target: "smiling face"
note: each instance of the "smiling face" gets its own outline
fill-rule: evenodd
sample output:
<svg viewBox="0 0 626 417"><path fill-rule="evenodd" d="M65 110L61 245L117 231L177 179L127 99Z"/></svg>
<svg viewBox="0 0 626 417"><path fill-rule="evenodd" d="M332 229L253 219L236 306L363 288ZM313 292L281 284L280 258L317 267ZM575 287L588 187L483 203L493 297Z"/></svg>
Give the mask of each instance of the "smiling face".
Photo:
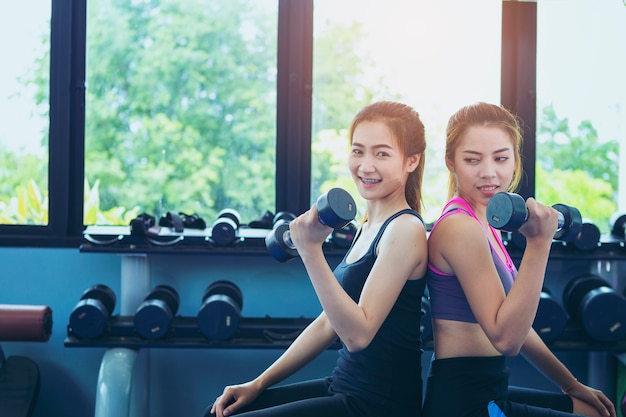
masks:
<svg viewBox="0 0 626 417"><path fill-rule="evenodd" d="M419 161L419 155L407 158L387 127L383 122L375 121L363 121L354 127L351 148L348 160L349 168L361 196L368 200L380 198L386 198L392 195L404 197L406 181L409 173L416 169Z"/></svg>
<svg viewBox="0 0 626 417"><path fill-rule="evenodd" d="M479 204L486 205L491 197L497 192L506 191L511 183L514 175L516 166L513 142L511 138L505 130L498 127L470 126L465 131L461 137L452 159L446 157L446 164L451 173L455 175L458 195L467 201Z"/></svg>

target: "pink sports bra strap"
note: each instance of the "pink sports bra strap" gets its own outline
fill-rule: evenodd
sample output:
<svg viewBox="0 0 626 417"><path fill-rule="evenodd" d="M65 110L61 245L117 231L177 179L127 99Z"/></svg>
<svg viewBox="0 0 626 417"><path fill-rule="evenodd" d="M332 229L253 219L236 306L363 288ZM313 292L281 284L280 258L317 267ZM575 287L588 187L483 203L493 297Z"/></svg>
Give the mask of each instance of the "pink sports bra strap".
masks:
<svg viewBox="0 0 626 417"><path fill-rule="evenodd" d="M432 231L441 220L450 215L460 210L464 211L475 219L480 222L480 221L469 204L463 199L459 197L454 197L445 205L443 209L443 213L437 220L433 226ZM498 245L501 249L505 256L505 264L510 271L513 267L513 262L508 252L505 248L500 236L499 232L491 226L489 226L492 233L496 238ZM448 210L448 208L453 205L458 205L462 207L459 208Z"/></svg>

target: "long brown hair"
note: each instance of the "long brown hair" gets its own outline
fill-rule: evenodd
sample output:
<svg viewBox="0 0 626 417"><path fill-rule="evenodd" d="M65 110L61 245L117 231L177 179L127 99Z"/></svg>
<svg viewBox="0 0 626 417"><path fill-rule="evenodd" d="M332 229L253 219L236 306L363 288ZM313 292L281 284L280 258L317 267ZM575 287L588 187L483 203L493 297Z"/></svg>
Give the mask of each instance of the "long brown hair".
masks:
<svg viewBox="0 0 626 417"><path fill-rule="evenodd" d="M522 137L520 124L516 116L503 107L483 102L479 102L463 107L450 117L446 131L446 146L445 155L448 160L453 160L454 156L462 137L471 126L494 127L499 128L506 132L512 141L514 152L515 168L512 180L506 191L516 191L522 178L522 164L521 157ZM451 172L449 175L449 181L448 198L453 197L456 192L457 184L454 174Z"/></svg>
<svg viewBox="0 0 626 417"><path fill-rule="evenodd" d="M349 140L352 145L354 128L359 124L366 121L371 122L381 122L385 124L404 153L405 158L415 155L421 154L420 160L415 170L409 174L405 187L405 197L410 207L421 214L422 192L422 185L425 162L425 152L426 146L425 129L418 112L406 104L390 101L380 101L367 106L357 113L351 124L349 132Z"/></svg>

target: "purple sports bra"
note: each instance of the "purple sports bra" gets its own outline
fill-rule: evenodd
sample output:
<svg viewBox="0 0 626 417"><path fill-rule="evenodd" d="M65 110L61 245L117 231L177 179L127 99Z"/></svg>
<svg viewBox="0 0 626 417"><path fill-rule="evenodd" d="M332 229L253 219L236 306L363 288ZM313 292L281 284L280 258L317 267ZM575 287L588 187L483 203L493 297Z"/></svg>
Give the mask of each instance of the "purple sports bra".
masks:
<svg viewBox="0 0 626 417"><path fill-rule="evenodd" d="M429 263L427 274L427 284L430 297L430 305L432 318L442 319L473 323L478 323L465 296L462 288L456 276L443 273ZM491 226L491 230L507 258L502 260L490 242L492 258L507 295L517 274L517 270L504 246L499 232ZM450 215L460 212L471 216L479 221L473 210L465 200L455 197L449 201L443 209L443 213L433 226L431 233L441 220ZM463 208L447 209L453 204L459 205Z"/></svg>

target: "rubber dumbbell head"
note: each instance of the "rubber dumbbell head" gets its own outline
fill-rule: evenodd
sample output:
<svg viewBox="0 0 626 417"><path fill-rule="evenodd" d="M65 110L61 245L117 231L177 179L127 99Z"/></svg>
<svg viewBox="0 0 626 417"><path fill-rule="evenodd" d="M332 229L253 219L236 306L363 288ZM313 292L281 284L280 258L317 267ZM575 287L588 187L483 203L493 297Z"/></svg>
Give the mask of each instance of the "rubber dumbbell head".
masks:
<svg viewBox="0 0 626 417"><path fill-rule="evenodd" d="M548 290L544 289L541 293L537 312L532 326L542 339L546 342L552 341L562 335L565 330L568 318L567 312L563 306Z"/></svg>
<svg viewBox="0 0 626 417"><path fill-rule="evenodd" d="M526 222L528 213L524 199L520 195L513 193L501 192L494 195L490 200L487 207L487 219L490 225L497 229L512 231L516 230ZM556 204L552 206L559 213L558 229L554 236L554 240L573 241L579 234L582 227L582 217L579 211L574 207L563 204Z"/></svg>
<svg viewBox="0 0 626 417"><path fill-rule="evenodd" d="M567 284L563 293L563 304L571 316L578 320L588 335L595 340L603 342L613 342L626 338L626 298L615 291L608 282L596 275L585 275L574 279Z"/></svg>
<svg viewBox="0 0 626 417"><path fill-rule="evenodd" d="M595 224L588 222L583 222L581 226L581 230L577 237L570 242L574 245L574 247L582 251L589 252L594 250L598 248L601 236L601 233L599 229Z"/></svg>
<svg viewBox="0 0 626 417"><path fill-rule="evenodd" d="M286 211L281 211L277 213L273 216L272 226L276 225L277 223L281 221L286 222L293 220L297 217L294 213Z"/></svg>
<svg viewBox="0 0 626 417"><path fill-rule="evenodd" d="M609 224L611 231L611 235L617 238L621 239L625 239L626 231L626 213L614 213L609 220Z"/></svg>
<svg viewBox="0 0 626 417"><path fill-rule="evenodd" d="M79 338L84 339L93 339L102 336L105 332L108 320L111 316L114 310L117 300L114 292L107 286L103 284L97 284L87 289L82 295L79 301L70 314L69 323L70 332Z"/></svg>
<svg viewBox="0 0 626 417"><path fill-rule="evenodd" d="M228 246L233 244L237 239L237 232L240 225L240 215L236 210L230 209L224 209L218 213L218 217L212 226L211 235L211 239L216 246Z"/></svg>
<svg viewBox="0 0 626 417"><path fill-rule="evenodd" d="M321 223L335 229L341 228L356 218L356 203L350 194L346 191L340 188L332 188L326 193L322 195L317 199L316 204L318 212L318 218ZM285 262L298 256L295 246L291 240L288 221L279 221L265 238L266 246L270 254L277 260L281 262Z"/></svg>
<svg viewBox="0 0 626 417"><path fill-rule="evenodd" d="M336 247L341 248L349 248L353 241L357 232L357 225L352 221L342 227L334 229L331 234L330 240Z"/></svg>
<svg viewBox="0 0 626 417"><path fill-rule="evenodd" d="M134 316L134 323L135 329L140 336L147 339L159 339L164 337L168 332L172 318L174 318L178 310L180 301L178 293L173 287L166 285L158 285L148 293L142 304L138 308Z"/></svg>
<svg viewBox="0 0 626 417"><path fill-rule="evenodd" d="M203 300L197 316L197 321L200 332L209 339L214 340L224 340L232 338L238 330L241 316L241 310L243 306L243 298L242 293L238 286L230 281L221 280L213 283L207 288L203 296Z"/></svg>

